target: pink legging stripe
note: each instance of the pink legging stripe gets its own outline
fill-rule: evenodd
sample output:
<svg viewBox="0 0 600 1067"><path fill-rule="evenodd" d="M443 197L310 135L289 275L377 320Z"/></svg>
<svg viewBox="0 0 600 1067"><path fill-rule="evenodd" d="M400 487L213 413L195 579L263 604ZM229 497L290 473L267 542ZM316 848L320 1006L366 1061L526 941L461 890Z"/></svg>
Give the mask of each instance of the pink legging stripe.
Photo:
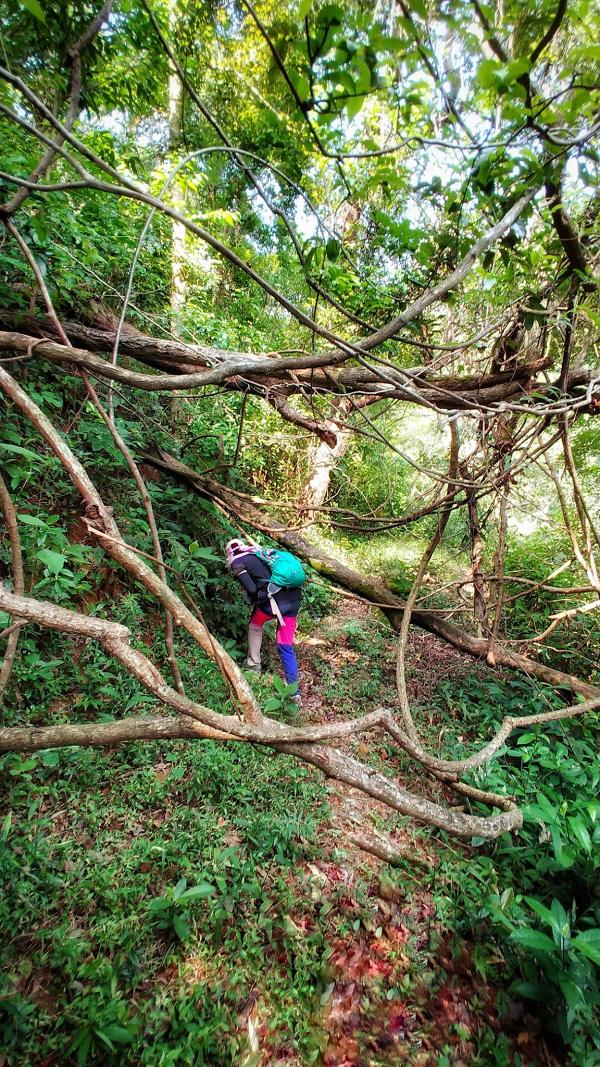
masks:
<svg viewBox="0 0 600 1067"><path fill-rule="evenodd" d="M292 616L283 616L283 626L279 625L277 629L277 634L276 638L277 644L288 645L293 645L297 627L297 618ZM257 608L252 615L251 620L251 624L258 627L262 627L267 622L274 618L268 614Z"/></svg>

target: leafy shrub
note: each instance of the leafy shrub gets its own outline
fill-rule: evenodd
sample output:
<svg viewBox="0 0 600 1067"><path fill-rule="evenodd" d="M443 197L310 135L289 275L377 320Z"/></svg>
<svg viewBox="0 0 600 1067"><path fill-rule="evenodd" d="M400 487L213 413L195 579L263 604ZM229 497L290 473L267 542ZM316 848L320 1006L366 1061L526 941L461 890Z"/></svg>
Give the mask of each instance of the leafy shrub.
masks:
<svg viewBox="0 0 600 1067"><path fill-rule="evenodd" d="M523 826L518 835L507 835L494 843L473 840L479 851L466 864L463 877L453 881L457 911L454 918L460 932L475 931L479 944L478 965L485 973L488 960L499 948L512 979L511 992L532 999L545 1010L548 1027L557 1030L577 1065L596 1066L600 1052L600 1029L596 1023L600 998L600 905L597 894L600 875L600 771L596 759L599 725L598 713L587 714L585 719L545 724L514 731L496 762L472 775L474 785L515 797L523 812ZM443 686L449 706L460 708L461 733L481 738L486 730L495 731L505 715L531 714L561 706L560 693L545 686L533 686L524 679L497 681L470 675L457 687Z"/></svg>

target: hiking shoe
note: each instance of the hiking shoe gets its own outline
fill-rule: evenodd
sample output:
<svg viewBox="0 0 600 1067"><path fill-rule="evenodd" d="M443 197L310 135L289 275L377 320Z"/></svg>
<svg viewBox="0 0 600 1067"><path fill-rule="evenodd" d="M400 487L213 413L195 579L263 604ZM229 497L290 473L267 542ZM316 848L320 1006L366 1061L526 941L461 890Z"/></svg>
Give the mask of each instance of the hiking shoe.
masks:
<svg viewBox="0 0 600 1067"><path fill-rule="evenodd" d="M252 664L245 660L242 665L244 670L249 671L258 675L261 675L262 669L260 665Z"/></svg>

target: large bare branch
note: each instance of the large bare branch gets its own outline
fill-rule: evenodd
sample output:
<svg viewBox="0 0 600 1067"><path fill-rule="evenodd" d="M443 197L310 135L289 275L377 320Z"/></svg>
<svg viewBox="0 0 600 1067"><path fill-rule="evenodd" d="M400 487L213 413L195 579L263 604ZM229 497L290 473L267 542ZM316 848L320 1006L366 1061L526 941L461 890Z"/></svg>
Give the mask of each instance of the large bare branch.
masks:
<svg viewBox="0 0 600 1067"><path fill-rule="evenodd" d="M460 760L444 760L427 754L397 726L389 710L383 707L357 719L303 727L289 727L266 717L257 724L242 723L232 716L223 715L180 694L166 684L156 667L146 655L130 647L130 630L121 624L74 612L53 603L11 594L0 585L0 607L12 614L50 629L98 640L107 653L117 659L126 670L163 703L190 720L196 736L265 744L294 754L324 768L324 753L317 743L324 740L339 739L379 728L390 734L406 752L414 756L428 769L451 773L475 768L491 761L513 730L521 727L576 717L600 706L600 695L584 704L530 716L505 718L493 740L471 756ZM398 791L393 795L416 798L353 759L344 765L345 756L330 749L333 758L331 767L344 767L353 775L359 775L364 787L364 772L377 779L378 791L363 790L387 802L384 796L380 796L382 781L385 795L390 784ZM37 730L9 729L0 734L5 750L13 736L22 747L29 740L35 742ZM84 743L85 725L89 726L89 737L95 737L96 725L85 724L78 727L82 740L74 743ZM130 727L121 739L134 739L134 727ZM42 728L44 737L49 741L53 728ZM513 812L515 807L502 797L506 810ZM334 773L333 777L354 784L342 774ZM63 744L62 735L56 734L54 742ZM413 809L406 813L421 818ZM477 789L473 795L483 796Z"/></svg>
<svg viewBox="0 0 600 1067"><path fill-rule="evenodd" d="M399 631L406 603L379 580L348 567L254 504L245 499L242 504L228 488L208 478L204 478L187 465L161 450L156 456L147 456L147 461L170 473L199 494L218 501L231 514L243 522L266 533L298 555L317 571L335 583L381 608L393 627ZM548 666L496 643L494 653L497 664L521 671L544 682L593 698L600 696L600 689L578 677ZM479 659L487 659L489 644L488 639L475 637L437 613L419 609L412 612L412 621L419 627L438 636L460 650Z"/></svg>
<svg viewBox="0 0 600 1067"><path fill-rule="evenodd" d="M239 668L206 627L185 605L173 591L123 540L110 508L106 507L99 493L82 464L72 452L65 440L40 409L1 365L0 368L0 386L41 434L62 464L84 501L87 519L93 523L95 529L108 534L102 545L110 555L126 569L130 575L156 597L166 610L170 611L176 623L183 626L204 651L218 666L249 721L259 721L261 713L251 689Z"/></svg>
<svg viewBox="0 0 600 1067"><path fill-rule="evenodd" d="M27 356L38 355L65 366L70 365L99 377L145 391L189 391L200 387L222 385L227 388L245 391L249 388L260 396L267 389L281 386L276 377L282 372L290 372L284 376L284 393L302 393L306 391L343 393L350 391L382 399L398 398L441 411L472 410L492 410L500 405L511 406L511 401L520 400L522 409L536 413L535 402L525 406L528 392L535 388L536 398L554 387L531 382L535 372L548 364L545 360L494 374L452 378L428 379L426 372L409 376L403 371L386 371L384 382L378 373L359 367L321 374L307 370L309 366L327 367L332 356L298 357L257 357L252 354L219 354L219 364L206 370L187 373L152 374L117 366L84 349L72 348L50 339L34 339L30 335L11 331L0 331L0 349L22 353ZM589 372L579 372L570 378L568 388L570 392L591 381ZM561 410L588 402L584 395L568 403ZM313 432L326 432L319 424L310 427ZM544 404L539 413L546 414L550 405ZM151 363L153 357L135 356Z"/></svg>
<svg viewBox="0 0 600 1067"><path fill-rule="evenodd" d="M122 666L162 702L180 714L200 723L199 736L227 740L235 739L260 743L290 754L317 767L327 775L354 787L401 813L459 836L469 837L475 834L490 838L519 827L523 819L515 805L501 814L483 817L457 812L429 800L416 796L367 766L334 748L325 747L318 741L349 736L379 726L391 732L393 721L387 709L380 709L358 720L294 728L266 718L257 724L240 722L233 716L225 716L190 700L167 685L154 665L145 655L130 646L130 632L125 626L94 617L82 615L54 604L11 594L0 587L0 607L15 615L52 629L98 639L107 653L117 659ZM36 735L30 731L28 735L18 732L16 739L21 748L28 739L35 745ZM9 744L10 734L0 732L0 746Z"/></svg>
<svg viewBox="0 0 600 1067"><path fill-rule="evenodd" d="M158 717L136 717L105 723L62 724L43 727L12 727L0 728L0 752L28 752L68 746L112 746L130 741L153 740L215 738L215 732L188 717L163 715Z"/></svg>
<svg viewBox="0 0 600 1067"><path fill-rule="evenodd" d="M11 547L13 586L16 594L23 595L24 591L24 574L21 548L16 511L4 479L0 476L0 507L3 513ZM0 705L2 705L4 694L8 683L20 636L20 626L10 627L7 637L7 644L0 672Z"/></svg>

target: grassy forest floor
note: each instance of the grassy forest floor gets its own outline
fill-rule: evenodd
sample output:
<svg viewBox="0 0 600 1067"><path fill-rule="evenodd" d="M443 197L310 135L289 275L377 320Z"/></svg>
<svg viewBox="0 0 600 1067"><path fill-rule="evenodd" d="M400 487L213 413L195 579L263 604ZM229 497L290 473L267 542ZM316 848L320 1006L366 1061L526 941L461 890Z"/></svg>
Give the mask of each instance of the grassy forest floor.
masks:
<svg viewBox="0 0 600 1067"><path fill-rule="evenodd" d="M320 1064L335 1067L555 1064L565 1062L559 1041L546 1031L538 1008L507 992L512 973L481 909L490 892L502 893L508 883L501 844L483 850L447 841L436 831L421 835L414 826L379 809L351 790L333 786L290 759L249 747L174 742L130 745L107 751L76 750L4 757L2 951L4 970L0 1022L0 1064L28 1067L96 1063L203 1065ZM317 624L307 619L300 644L305 694L301 714L283 707L280 713L309 721L356 714L395 700L394 641L377 615L359 601L343 599ZM496 693L522 696L522 683L506 682L427 635L413 630L409 655L411 692L423 730L431 744L457 743L452 710L461 707L461 741L470 742L463 713L470 708L473 733L481 724L481 694L486 692L490 717ZM395 871L352 845L352 829L365 828L370 813L407 854ZM364 757L368 743L377 765L431 796L431 784L387 743L360 738L347 743ZM268 664L276 669L275 645L268 641ZM269 688L269 674L256 684Z"/></svg>

